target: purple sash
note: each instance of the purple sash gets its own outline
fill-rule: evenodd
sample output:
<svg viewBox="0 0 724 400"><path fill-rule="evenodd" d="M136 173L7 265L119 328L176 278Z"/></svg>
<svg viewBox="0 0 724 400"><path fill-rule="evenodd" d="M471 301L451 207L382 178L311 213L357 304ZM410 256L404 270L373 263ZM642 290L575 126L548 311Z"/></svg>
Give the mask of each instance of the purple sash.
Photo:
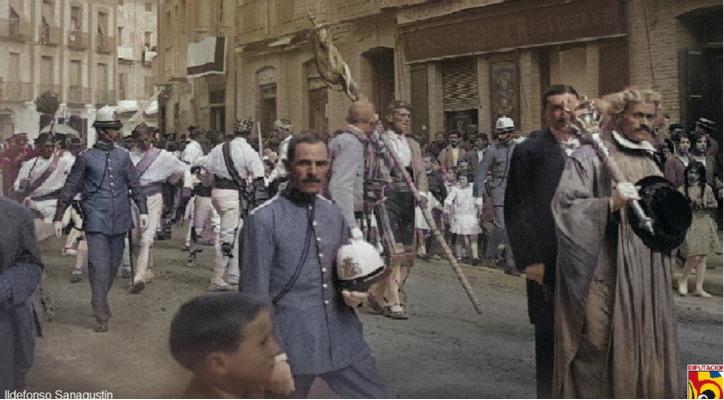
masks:
<svg viewBox="0 0 724 400"><path fill-rule="evenodd" d="M41 186L57 168L60 157L56 154L55 154L50 164L42 174L38 176L35 180L30 183L26 189L22 191L22 198L26 197L31 194Z"/></svg>
<svg viewBox="0 0 724 400"><path fill-rule="evenodd" d="M148 150L144 156L135 167L138 173L139 179L145 172L153 163L158 157L162 151L159 149L154 147Z"/></svg>

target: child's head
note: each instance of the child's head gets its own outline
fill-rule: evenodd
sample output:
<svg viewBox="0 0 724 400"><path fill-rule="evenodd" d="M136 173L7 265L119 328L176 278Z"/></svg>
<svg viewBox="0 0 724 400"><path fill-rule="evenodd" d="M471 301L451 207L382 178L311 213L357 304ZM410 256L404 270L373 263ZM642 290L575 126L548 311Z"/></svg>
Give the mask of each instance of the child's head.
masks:
<svg viewBox="0 0 724 400"><path fill-rule="evenodd" d="M228 392L239 393L251 385L257 385L266 382L272 369L275 355L280 352L280 348L274 336L269 303L255 297L238 293L207 294L193 299L181 307L172 321L169 341L171 353L180 364L192 371L197 378L212 386L222 388Z"/></svg>
<svg viewBox="0 0 724 400"><path fill-rule="evenodd" d="M687 186L703 186L706 182L705 166L701 163L696 161L690 161L687 166L685 170L685 177Z"/></svg>
<svg viewBox="0 0 724 400"><path fill-rule="evenodd" d="M678 131L673 134L671 138L674 143L676 147L676 151L680 154L685 155L683 154L688 154L691 144L686 134L682 131Z"/></svg>
<svg viewBox="0 0 724 400"><path fill-rule="evenodd" d="M468 173L467 171L462 171L457 174L457 179L459 186L464 188L468 186L469 182L469 178Z"/></svg>
<svg viewBox="0 0 724 400"><path fill-rule="evenodd" d="M697 155L705 153L707 149L708 145L708 140L707 136L702 133L697 131L692 131L688 136L693 153Z"/></svg>

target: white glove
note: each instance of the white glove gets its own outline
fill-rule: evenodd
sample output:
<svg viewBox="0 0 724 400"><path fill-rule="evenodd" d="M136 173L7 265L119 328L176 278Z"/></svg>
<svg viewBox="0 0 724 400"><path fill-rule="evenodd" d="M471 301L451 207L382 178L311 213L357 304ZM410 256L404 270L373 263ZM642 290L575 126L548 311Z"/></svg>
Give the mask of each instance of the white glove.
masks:
<svg viewBox="0 0 724 400"><path fill-rule="evenodd" d="M610 207L612 211L616 211L622 208L630 202L634 200L640 200L640 197L638 193L638 189L632 183L628 182L622 182L617 184L616 185L610 199Z"/></svg>
<svg viewBox="0 0 724 400"><path fill-rule="evenodd" d="M148 216L147 214L140 214L139 216L140 228L143 229L147 228L149 223Z"/></svg>
<svg viewBox="0 0 724 400"><path fill-rule="evenodd" d="M54 221L53 225L54 229L55 236L58 238L61 238L63 233L63 223L60 221Z"/></svg>
<svg viewBox="0 0 724 400"><path fill-rule="evenodd" d="M362 231L358 228L355 228L351 229L351 236L352 240L363 240L363 235Z"/></svg>

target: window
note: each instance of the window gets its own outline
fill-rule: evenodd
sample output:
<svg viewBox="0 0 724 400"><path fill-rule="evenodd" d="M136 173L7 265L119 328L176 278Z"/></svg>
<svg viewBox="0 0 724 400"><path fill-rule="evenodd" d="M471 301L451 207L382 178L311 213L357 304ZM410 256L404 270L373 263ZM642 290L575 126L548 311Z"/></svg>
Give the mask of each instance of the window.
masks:
<svg viewBox="0 0 724 400"><path fill-rule="evenodd" d="M81 86L82 82L82 65L80 60L70 60L70 82L71 86Z"/></svg>
<svg viewBox="0 0 724 400"><path fill-rule="evenodd" d="M145 2L145 11L147 12L151 12L152 10L152 3L148 2Z"/></svg>
<svg viewBox="0 0 724 400"><path fill-rule="evenodd" d="M82 11L81 7L73 6L72 6L70 11L71 29L77 31L81 31L82 29Z"/></svg>
<svg viewBox="0 0 724 400"><path fill-rule="evenodd" d="M118 76L118 80L119 98L122 99L127 99L128 97L128 93L126 92L128 87L127 73L119 73Z"/></svg>
<svg viewBox="0 0 724 400"><path fill-rule="evenodd" d="M108 90L108 69L106 64L100 63L97 66L97 77L96 75L97 90L102 91Z"/></svg>
<svg viewBox="0 0 724 400"><path fill-rule="evenodd" d="M12 82L16 82L20 81L20 53L10 53L10 58L9 73L8 80Z"/></svg>
<svg viewBox="0 0 724 400"><path fill-rule="evenodd" d="M53 61L52 57L46 56L42 56L41 60L40 77L40 83L47 84L54 84L53 67Z"/></svg>
<svg viewBox="0 0 724 400"><path fill-rule="evenodd" d="M103 35L107 35L109 31L108 28L108 14L105 12L99 12L98 15L98 33Z"/></svg>
<svg viewBox="0 0 724 400"><path fill-rule="evenodd" d="M122 27L118 27L117 30L117 36L116 41L117 39L118 46L122 46L123 42L123 29Z"/></svg>
<svg viewBox="0 0 724 400"><path fill-rule="evenodd" d="M150 49L152 47L151 42L151 37L152 33L148 31L144 32L144 46L148 49Z"/></svg>

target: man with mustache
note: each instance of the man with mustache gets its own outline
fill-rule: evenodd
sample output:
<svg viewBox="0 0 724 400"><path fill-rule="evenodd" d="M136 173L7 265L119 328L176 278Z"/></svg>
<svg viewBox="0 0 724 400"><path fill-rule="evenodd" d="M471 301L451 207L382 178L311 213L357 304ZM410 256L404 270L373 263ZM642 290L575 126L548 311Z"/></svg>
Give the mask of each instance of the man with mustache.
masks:
<svg viewBox="0 0 724 400"><path fill-rule="evenodd" d="M342 398L387 398L369 349L363 338L362 326L354 309L367 296L363 293L342 290L338 287L336 258L339 248L348 243L350 228L341 210L332 202L321 196L329 175L330 163L327 146L317 134L300 134L290 139L286 164L289 180L287 185L278 195L252 211L244 225L241 236L241 271L240 292L272 298L276 335L283 352L277 355L267 391L280 395L288 395L293 392L291 398L305 398L317 376L326 381L330 388Z"/></svg>
<svg viewBox="0 0 724 400"><path fill-rule="evenodd" d="M445 173L455 169L460 161L466 156L465 151L460 145L461 138L459 133L455 131L450 131L447 135L447 139L448 145L438 154L438 159Z"/></svg>
<svg viewBox="0 0 724 400"><path fill-rule="evenodd" d="M672 398L681 394L678 390L677 355L672 296L672 265L670 253L649 248L635 232L627 208L632 201L640 199L635 184L643 178L659 177L663 182L662 174L652 156L656 150L652 143L652 125L661 103L661 95L653 91L630 88L606 97L609 104L604 110L611 118L611 129L604 129L603 139L613 161L619 168L624 181L614 184L609 168L601 161L592 145L584 145L568 158L558 188L551 205L558 239L557 282L555 297L555 358L553 388L553 398ZM652 210L666 205L654 204ZM655 196L669 196L658 192Z"/></svg>
<svg viewBox="0 0 724 400"><path fill-rule="evenodd" d="M416 256L415 245L415 201L412 191L399 172L399 168L405 168L419 192L424 193L428 191L428 183L419 144L410 136L411 108L408 104L400 101L393 101L388 107L385 115L387 132L382 133L376 132L372 137L373 145L368 146L367 169L366 173L367 177L378 182L386 182L378 196L382 194L374 206L374 211L383 239L383 243L390 271L385 280L371 288L370 304L377 312L394 319L409 319L408 315L401 300L400 293L412 267ZM377 135L385 135L402 164L397 166L382 153L381 138ZM426 208L426 200L423 195L423 204L417 204L422 208Z"/></svg>
<svg viewBox="0 0 724 400"><path fill-rule="evenodd" d="M553 293L555 286L555 271L557 248L554 220L550 208L551 201L557 187L566 160L578 143L570 127L572 112L577 106L578 94L572 86L556 84L547 89L542 96L542 106L547 128L533 133L523 142L515 147L511 159L504 199L504 215L507 232L516 267L527 276L528 314L535 331L535 345L537 398L550 398L553 372Z"/></svg>

